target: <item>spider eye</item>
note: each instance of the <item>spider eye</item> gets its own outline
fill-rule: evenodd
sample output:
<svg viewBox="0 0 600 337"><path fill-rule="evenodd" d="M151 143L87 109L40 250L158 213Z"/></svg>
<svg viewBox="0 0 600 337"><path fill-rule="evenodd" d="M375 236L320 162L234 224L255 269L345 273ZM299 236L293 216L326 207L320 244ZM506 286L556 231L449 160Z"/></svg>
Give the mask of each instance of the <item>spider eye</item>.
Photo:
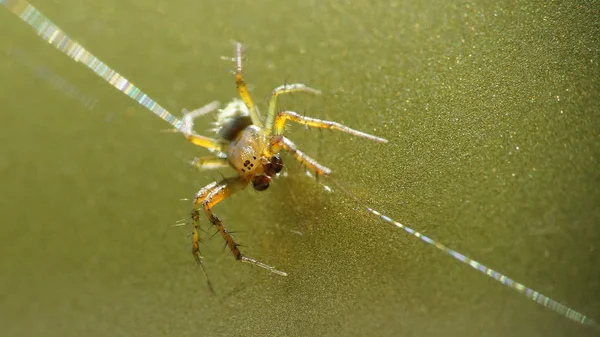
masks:
<svg viewBox="0 0 600 337"><path fill-rule="evenodd" d="M269 176L264 175L260 175L254 177L252 182L253 186L256 191L262 191L266 190L269 186L271 179Z"/></svg>
<svg viewBox="0 0 600 337"><path fill-rule="evenodd" d="M273 176L280 172L283 168L283 162L280 157L279 154L277 154L270 158L270 163L266 165L265 171L267 175L272 176Z"/></svg>

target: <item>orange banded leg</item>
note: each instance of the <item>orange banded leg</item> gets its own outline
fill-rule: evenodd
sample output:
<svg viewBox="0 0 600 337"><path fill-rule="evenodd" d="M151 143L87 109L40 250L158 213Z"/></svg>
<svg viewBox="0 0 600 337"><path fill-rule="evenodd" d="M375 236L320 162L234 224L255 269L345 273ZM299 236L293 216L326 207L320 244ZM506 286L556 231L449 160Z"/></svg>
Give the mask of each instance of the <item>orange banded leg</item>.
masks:
<svg viewBox="0 0 600 337"><path fill-rule="evenodd" d="M202 206L209 220L217 229L221 234L232 253L237 260L255 265L268 270L278 275L287 276L287 273L278 270L273 267L252 258L243 255L231 235L224 226L221 220L213 213L212 209L216 204L238 191L243 189L247 186L247 182L239 178L228 178L230 179L225 179L213 187L210 184L210 190L205 196L204 200L201 201ZM194 209L196 209L199 199L196 199Z"/></svg>
<svg viewBox="0 0 600 337"><path fill-rule="evenodd" d="M201 257L199 249L199 245L201 241L199 231L200 233L200 228L199 213L198 209L200 205L206 198L208 194L218 186L218 184L216 181L209 184L200 190L195 196L193 204L193 208L191 213L191 217L194 223L194 226L192 234L192 253L196 261L201 265Z"/></svg>
<svg viewBox="0 0 600 337"><path fill-rule="evenodd" d="M240 42L236 42L236 55L235 59L236 67L236 71L235 76L237 89L239 93L241 98L249 110L251 119L253 124L262 127L263 125L260 117L245 83L242 76L242 46Z"/></svg>
<svg viewBox="0 0 600 337"><path fill-rule="evenodd" d="M307 86L303 84L299 83L293 84L286 84L278 87L273 90L271 99L269 103L267 120L265 126L268 135L271 131L276 113L277 101L278 95L283 94L301 92L309 93L315 95L321 94L321 91Z"/></svg>
<svg viewBox="0 0 600 337"><path fill-rule="evenodd" d="M304 153L297 149L296 145L290 140L285 137L281 136L272 136L270 142L269 146L269 150L273 155L283 150L290 153L300 162L306 167L314 171L319 176L327 176L331 174L331 170L328 168L320 164L314 159L308 156Z"/></svg>
<svg viewBox="0 0 600 337"><path fill-rule="evenodd" d="M202 262L202 257L200 253L199 246L201 241L199 233L200 229L199 224L199 214L197 209L200 202L205 198L207 194L217 186L217 182L213 182L205 187L196 194L194 201L194 206L191 215L194 225L192 236L192 253L198 265L202 270L207 282L207 284L212 293L215 293L214 289Z"/></svg>
<svg viewBox="0 0 600 337"><path fill-rule="evenodd" d="M356 136L383 143L387 143L386 139L371 135L364 132L353 129L336 122L302 116L292 111L282 111L277 114L274 122L273 129L275 135L282 135L283 133L286 121L290 120L303 125L316 128L328 129L341 131Z"/></svg>

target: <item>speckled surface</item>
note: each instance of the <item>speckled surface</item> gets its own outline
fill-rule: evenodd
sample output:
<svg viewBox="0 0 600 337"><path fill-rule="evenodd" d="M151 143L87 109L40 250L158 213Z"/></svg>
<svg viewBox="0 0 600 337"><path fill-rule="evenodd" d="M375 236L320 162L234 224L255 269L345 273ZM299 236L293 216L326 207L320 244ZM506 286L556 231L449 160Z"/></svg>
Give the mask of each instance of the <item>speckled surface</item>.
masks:
<svg viewBox="0 0 600 337"><path fill-rule="evenodd" d="M231 39L247 44L246 78L257 104L265 111L271 89L285 82L304 82L325 92L322 97L293 96L282 99L280 106L320 118L332 119L390 139L386 146L335 133L291 127L290 138L332 170L338 179L374 208L599 321L600 266L599 63L600 12L596 2L565 3L536 1L445 4L439 2L293 1L75 1L33 1L36 6L94 54L120 72L173 112L195 108L216 99L225 102L236 95L231 64L219 58L232 55ZM324 192L287 156L287 175L261 195L249 189L214 208L243 245L244 253L289 272L287 279L236 262L223 248L219 236L207 240L202 254L218 295L210 294L189 253L188 228L173 228L174 221L189 216L189 201L179 201L229 171L195 172L185 162L208 153L186 142L180 135L159 132L169 126L45 43L14 15L0 7L0 97L3 121L0 125L0 325L4 336L591 336L597 333L567 320L355 207L343 194ZM78 91L56 85L58 76Z"/></svg>

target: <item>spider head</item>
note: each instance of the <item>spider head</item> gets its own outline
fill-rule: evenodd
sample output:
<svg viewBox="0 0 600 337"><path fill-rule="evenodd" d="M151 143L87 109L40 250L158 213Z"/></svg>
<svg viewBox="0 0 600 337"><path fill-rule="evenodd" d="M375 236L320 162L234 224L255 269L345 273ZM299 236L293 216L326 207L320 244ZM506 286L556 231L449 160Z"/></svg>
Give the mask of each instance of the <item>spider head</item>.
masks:
<svg viewBox="0 0 600 337"><path fill-rule="evenodd" d="M264 174L257 175L252 178L252 182L253 186L256 191L262 191L266 190L269 186L272 177L279 173L283 168L283 163L279 155L280 154L276 154L268 161L263 158L266 163L263 164Z"/></svg>

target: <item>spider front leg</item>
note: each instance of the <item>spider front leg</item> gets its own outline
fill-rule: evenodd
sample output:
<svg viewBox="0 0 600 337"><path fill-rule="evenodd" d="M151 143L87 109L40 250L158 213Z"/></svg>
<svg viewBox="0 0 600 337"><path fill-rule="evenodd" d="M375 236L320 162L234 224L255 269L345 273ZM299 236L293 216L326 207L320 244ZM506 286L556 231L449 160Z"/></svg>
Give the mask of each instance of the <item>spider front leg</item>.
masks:
<svg viewBox="0 0 600 337"><path fill-rule="evenodd" d="M300 83L295 83L293 84L286 84L278 87L273 90L271 99L269 103L268 110L267 120L265 126L267 133L270 133L276 113L275 111L277 106L277 99L279 95L284 94L299 92L309 93L315 95L320 95L321 91L317 89L312 88Z"/></svg>
<svg viewBox="0 0 600 337"><path fill-rule="evenodd" d="M263 124L249 92L246 85L242 75L242 44L236 41L236 58L235 56L236 70L235 75L236 81L236 85L241 98L249 110L251 119L253 124L262 127Z"/></svg>
<svg viewBox="0 0 600 337"><path fill-rule="evenodd" d="M231 235L224 226L222 222L214 213L212 209L216 204L228 197L234 193L243 189L247 186L247 182L239 178L227 178L218 183L212 183L207 186L198 193L194 201L194 208L192 212L192 217L195 223L193 239L193 252L196 258L199 259L198 242L199 244L199 236L196 235L199 229L199 220L198 209L201 205L205 213L211 224L215 226L224 239L227 245L236 259L237 260L255 265L268 270L278 275L287 276L287 273L278 270L273 267L252 258L243 255Z"/></svg>
<svg viewBox="0 0 600 337"><path fill-rule="evenodd" d="M360 131L350 128L337 122L317 119L300 115L298 113L291 111L282 111L277 114L274 121L273 130L274 135L282 135L284 130L286 121L290 120L303 125L316 128L329 129L336 130L351 134L360 137L379 142L385 143L389 142L385 139Z"/></svg>
<svg viewBox="0 0 600 337"><path fill-rule="evenodd" d="M304 153L302 151L298 150L296 146L292 141L285 137L280 135L276 135L271 137L269 144L269 152L273 155L283 150L290 153L303 165L316 173L317 176L327 176L331 174L331 170L328 168L320 164L314 159L308 156Z"/></svg>

